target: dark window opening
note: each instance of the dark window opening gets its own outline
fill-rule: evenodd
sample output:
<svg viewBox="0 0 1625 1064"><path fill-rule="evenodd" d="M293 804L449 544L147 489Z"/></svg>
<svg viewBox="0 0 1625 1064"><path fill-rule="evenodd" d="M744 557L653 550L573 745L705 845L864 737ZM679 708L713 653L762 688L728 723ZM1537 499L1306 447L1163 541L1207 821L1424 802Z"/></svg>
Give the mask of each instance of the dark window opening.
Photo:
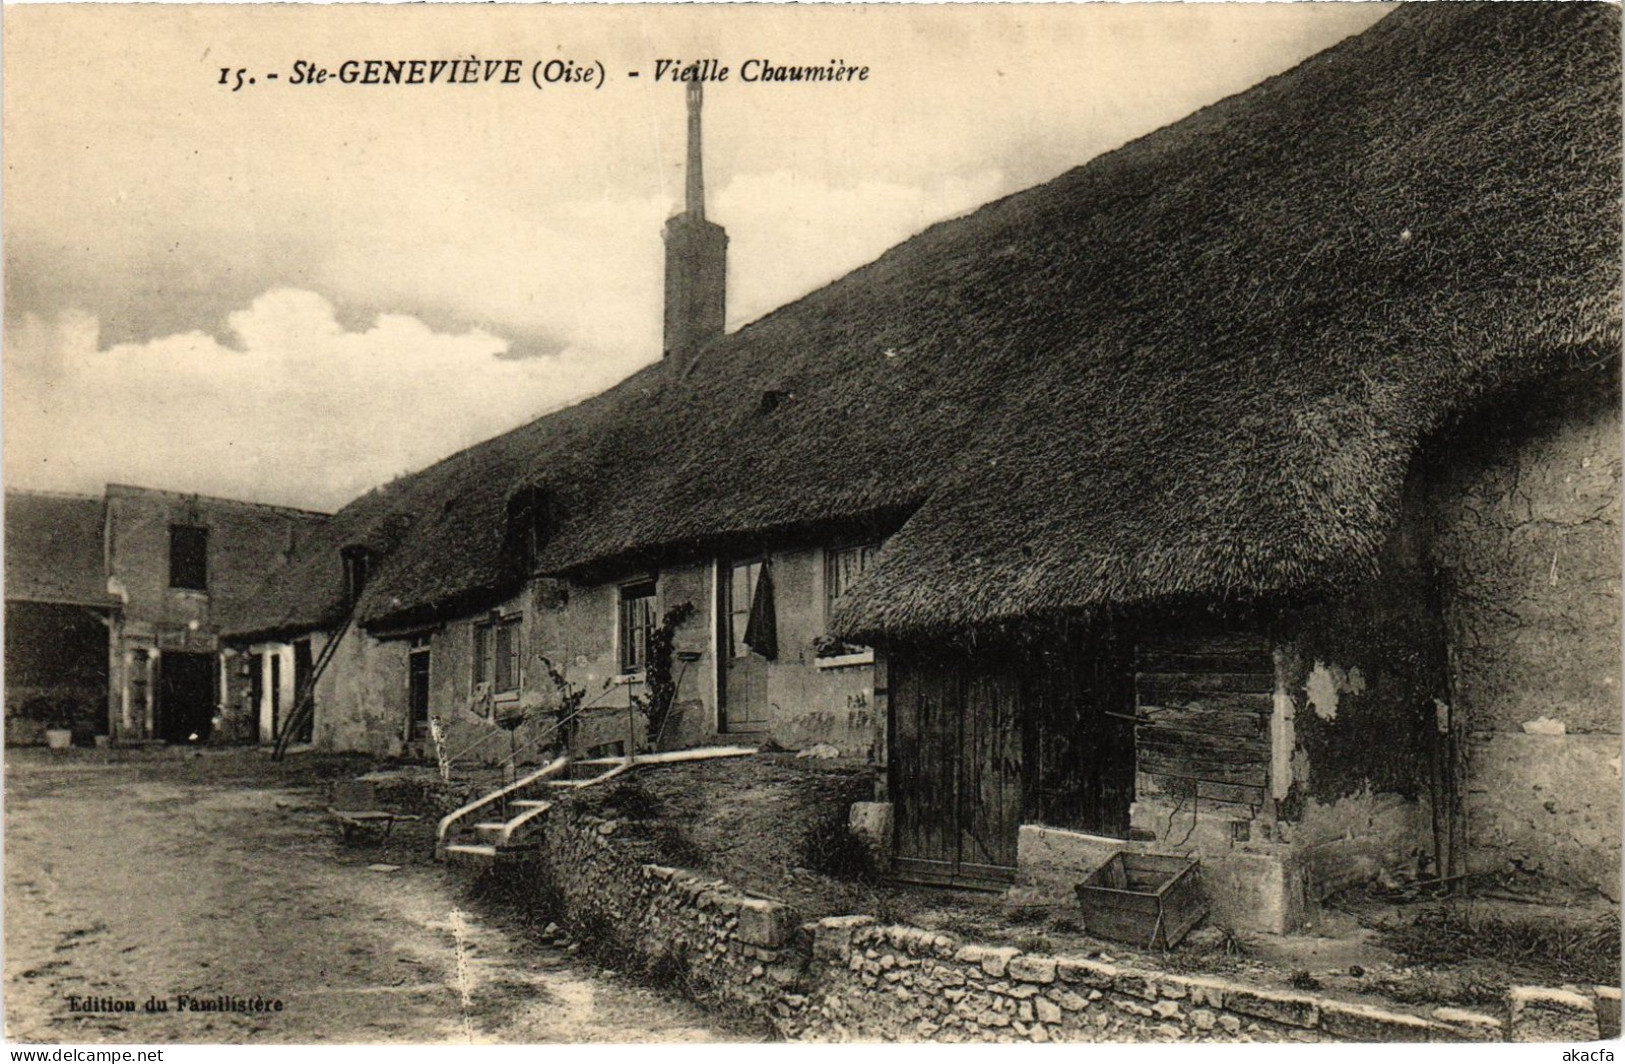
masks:
<svg viewBox="0 0 1625 1064"><path fill-rule="evenodd" d="M358 600L365 587L369 576L371 553L369 548L359 545L350 545L341 550L345 594L347 604L353 606Z"/></svg>
<svg viewBox="0 0 1625 1064"><path fill-rule="evenodd" d="M536 570L541 553L557 522L556 503L550 492L543 487L528 486L514 493L507 503L506 543L509 559L527 577Z"/></svg>
<svg viewBox="0 0 1625 1064"><path fill-rule="evenodd" d="M178 589L207 591L208 567L207 563L208 529L202 526L190 525L171 525L170 533L169 586Z"/></svg>
<svg viewBox="0 0 1625 1064"><path fill-rule="evenodd" d="M475 624L473 632L473 682L476 687L489 682L491 678L490 656L491 648L491 625L487 623Z"/></svg>
<svg viewBox="0 0 1625 1064"><path fill-rule="evenodd" d="M620 664L622 673L632 673L647 667L650 644L655 627L656 587L653 580L621 588L619 628Z"/></svg>
<svg viewBox="0 0 1625 1064"><path fill-rule="evenodd" d="M877 544L864 544L827 551L826 590L828 614L832 616L838 600L858 582L871 567L879 549Z"/></svg>

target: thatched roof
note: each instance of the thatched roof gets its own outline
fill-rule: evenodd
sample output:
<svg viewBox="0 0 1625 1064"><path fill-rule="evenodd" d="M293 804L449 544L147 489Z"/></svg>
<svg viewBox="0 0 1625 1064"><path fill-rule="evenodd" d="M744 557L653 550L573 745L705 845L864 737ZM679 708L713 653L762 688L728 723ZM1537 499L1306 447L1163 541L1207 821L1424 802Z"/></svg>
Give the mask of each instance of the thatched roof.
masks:
<svg viewBox="0 0 1625 1064"><path fill-rule="evenodd" d="M1480 394L1613 350L1620 341L1620 75L1618 10L1605 5L1412 5L1285 74L1037 187L925 232L850 275L708 347L689 366L653 366L600 396L446 460L384 492L413 522L360 604L363 622L384 626L461 608L518 585L503 545L506 499L526 484L544 487L560 515L539 560L544 572L615 567L871 516L902 523L867 580L849 594L837 625L848 638L904 637L1043 613L1188 596L1241 597L1334 586L1367 573L1395 520L1401 482L1418 439ZM370 495L333 522L358 528L381 510Z"/></svg>
<svg viewBox="0 0 1625 1064"><path fill-rule="evenodd" d="M103 551L103 499L95 496L9 491L5 495L4 597L9 601L30 601L107 607L116 602L108 590Z"/></svg>

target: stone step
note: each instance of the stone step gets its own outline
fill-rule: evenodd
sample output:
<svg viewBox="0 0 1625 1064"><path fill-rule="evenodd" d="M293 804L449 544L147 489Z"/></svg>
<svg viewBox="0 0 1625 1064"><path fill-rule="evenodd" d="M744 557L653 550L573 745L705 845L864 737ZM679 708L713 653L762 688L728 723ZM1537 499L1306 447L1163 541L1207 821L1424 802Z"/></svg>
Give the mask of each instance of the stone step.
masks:
<svg viewBox="0 0 1625 1064"><path fill-rule="evenodd" d="M498 848L492 844L479 844L457 843L446 846L444 852L447 859L451 861L478 864L494 863L498 858L499 854Z"/></svg>
<svg viewBox="0 0 1625 1064"><path fill-rule="evenodd" d="M481 822L474 825L474 830L481 838L495 842L500 840L502 834L507 828L507 822Z"/></svg>

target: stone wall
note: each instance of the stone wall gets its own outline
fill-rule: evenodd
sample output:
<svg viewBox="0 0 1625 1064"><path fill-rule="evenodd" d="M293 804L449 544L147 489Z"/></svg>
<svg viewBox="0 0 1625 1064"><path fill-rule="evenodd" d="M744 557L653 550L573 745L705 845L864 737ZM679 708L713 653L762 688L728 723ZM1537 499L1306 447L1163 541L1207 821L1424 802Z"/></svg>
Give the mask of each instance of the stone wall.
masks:
<svg viewBox="0 0 1625 1064"><path fill-rule="evenodd" d="M1523 869L1618 897L1620 870L1620 712L1621 444L1618 377L1613 373L1577 375L1494 408L1450 434L1436 456L1434 556L1450 584L1445 612L1452 658L1455 705L1465 718L1467 854L1470 870Z"/></svg>
<svg viewBox="0 0 1625 1064"><path fill-rule="evenodd" d="M956 1042L1051 1041L1486 1041L1502 1039L1505 1025L1497 1017L1448 1009L1444 1018L1419 1016L1309 995L1265 990L1238 982L1123 967L1102 960L1026 954L1015 948L961 944L955 937L914 928L880 926L867 916L826 918L812 926L813 954L801 991L784 995L775 1008L779 1029L787 1037L809 1040L874 1040Z"/></svg>
<svg viewBox="0 0 1625 1064"><path fill-rule="evenodd" d="M622 674L619 657L618 616L621 581L607 579L588 584L541 578L497 606L438 624L425 632L430 639L430 712L443 722L448 749L468 752L467 760L497 762L508 756L509 738L498 734L495 718L508 709L523 709L531 720L516 735L522 763L541 757L535 740L551 727L559 696L546 672L549 663L585 695L575 741L576 754L634 738L642 749L647 739L642 717L631 718L627 707L646 690L642 674ZM777 659L764 665L770 716L766 729L742 734L738 742L775 742L791 750L827 743L854 760L871 757L876 731L874 666L861 654L834 666L815 657L814 642L827 632L823 549L811 547L772 551L779 648ZM406 716L406 641L351 633L330 666L318 691L317 743L327 748L388 755L400 751ZM674 664L678 693L658 747L674 750L732 739L718 733L719 633L714 565L710 560L668 564L656 573L628 574L656 577L658 615L687 602L694 612L675 632L675 651L697 659ZM473 679L473 629L493 615L522 618L519 690L500 697L477 691Z"/></svg>
<svg viewBox="0 0 1625 1064"><path fill-rule="evenodd" d="M686 871L637 861L612 843L617 824L560 804L550 811L536 859L528 868L536 888L554 893L562 910L558 915L573 931L667 981L675 981L694 998L759 1017L770 1014L781 993L799 981L803 959L795 943L800 918L782 903L749 895L727 884Z"/></svg>
<svg viewBox="0 0 1625 1064"><path fill-rule="evenodd" d="M550 812L535 860L525 866L531 888L553 894L558 919L578 935L680 986L699 1001L722 1007L785 1038L809 1041L877 1040L950 1042L1205 1041L1415 1041L1586 1040L1617 1034L1618 991L1605 987L1587 993L1514 987L1495 1014L1442 1007L1421 1015L1307 994L1263 989L1233 980L1175 974L1118 965L1107 959L1048 956L963 942L955 936L913 927L880 925L869 915L827 917L803 925L790 907L687 871L642 862L617 838L618 824L560 803Z"/></svg>

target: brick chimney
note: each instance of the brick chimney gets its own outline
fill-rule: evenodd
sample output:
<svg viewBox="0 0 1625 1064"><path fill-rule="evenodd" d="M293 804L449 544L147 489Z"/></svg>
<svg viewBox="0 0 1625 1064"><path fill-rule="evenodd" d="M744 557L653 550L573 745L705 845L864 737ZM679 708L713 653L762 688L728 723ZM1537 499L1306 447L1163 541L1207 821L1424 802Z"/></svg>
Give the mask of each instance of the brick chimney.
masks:
<svg viewBox="0 0 1625 1064"><path fill-rule="evenodd" d="M701 149L702 82L687 83L688 128L684 210L667 221L664 236L666 247L665 278L664 357L689 357L710 340L720 337L724 332L727 234L722 227L706 220Z"/></svg>

